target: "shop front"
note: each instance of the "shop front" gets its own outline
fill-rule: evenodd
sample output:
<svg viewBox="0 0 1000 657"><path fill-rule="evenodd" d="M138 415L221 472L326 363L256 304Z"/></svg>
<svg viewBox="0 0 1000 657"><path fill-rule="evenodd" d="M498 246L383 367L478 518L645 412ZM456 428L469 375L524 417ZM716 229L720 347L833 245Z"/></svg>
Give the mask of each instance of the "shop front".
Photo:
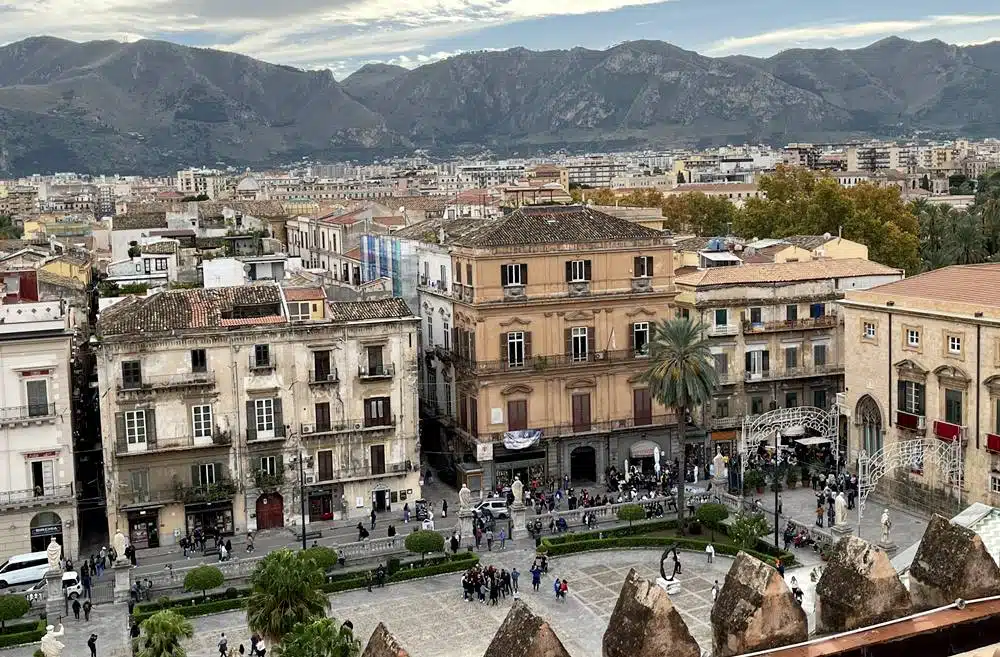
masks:
<svg viewBox="0 0 1000 657"><path fill-rule="evenodd" d="M731 457L738 452L738 430L734 429L728 429L726 430L717 430L711 432L711 439L712 459L717 451L727 458Z"/></svg>
<svg viewBox="0 0 1000 657"><path fill-rule="evenodd" d="M516 475L527 486L531 487L543 485L547 478L547 455L545 447L540 444L541 431L506 432L503 445L494 445L492 454L493 472L493 490L500 491L510 486Z"/></svg>
<svg viewBox="0 0 1000 657"><path fill-rule="evenodd" d="M153 548L160 546L159 533L159 509L149 509L129 510L127 514L129 530L129 542L138 549Z"/></svg>
<svg viewBox="0 0 1000 657"><path fill-rule="evenodd" d="M706 432L694 430L689 426L684 446L684 457L686 476L688 482L702 481L709 478L708 466L715 452L710 453L708 437Z"/></svg>
<svg viewBox="0 0 1000 657"><path fill-rule="evenodd" d="M333 515L335 511L344 511L342 500L342 491L338 494L331 485L311 489L308 493L309 522L315 522L329 520L333 519Z"/></svg>
<svg viewBox="0 0 1000 657"><path fill-rule="evenodd" d="M186 530L188 534L193 534L197 528L206 536L220 535L234 535L234 526L233 503L228 500L211 502L187 504L185 508Z"/></svg>
<svg viewBox="0 0 1000 657"><path fill-rule="evenodd" d="M29 528L30 534L31 552L45 551L50 542L52 537L56 538L57 543L64 546L62 521L60 516L53 512L42 512L37 514L31 519Z"/></svg>

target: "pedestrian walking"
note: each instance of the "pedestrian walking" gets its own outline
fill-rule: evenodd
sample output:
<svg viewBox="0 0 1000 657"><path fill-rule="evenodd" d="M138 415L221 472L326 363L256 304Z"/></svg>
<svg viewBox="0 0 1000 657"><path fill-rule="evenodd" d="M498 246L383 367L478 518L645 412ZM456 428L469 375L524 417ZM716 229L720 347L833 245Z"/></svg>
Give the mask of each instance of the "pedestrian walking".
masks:
<svg viewBox="0 0 1000 657"><path fill-rule="evenodd" d="M71 605L74 616L78 622L80 618L81 605L78 599L74 599L72 605Z"/></svg>
<svg viewBox="0 0 1000 657"><path fill-rule="evenodd" d="M481 528L477 525L474 531L475 541L475 546L477 550L481 548L481 542L483 534Z"/></svg>
<svg viewBox="0 0 1000 657"><path fill-rule="evenodd" d="M371 520L370 527L371 530L374 530L376 526L376 512L374 508L372 508L370 515Z"/></svg>
<svg viewBox="0 0 1000 657"><path fill-rule="evenodd" d="M501 528L498 537L500 544L500 550L504 550L505 548L506 534L505 529Z"/></svg>
<svg viewBox="0 0 1000 657"><path fill-rule="evenodd" d="M227 656L228 648L228 641L224 632L222 632L218 644L219 654L223 657Z"/></svg>
<svg viewBox="0 0 1000 657"><path fill-rule="evenodd" d="M96 642L97 644L98 634L92 633L87 641L87 645L90 651L91 657L97 657Z"/></svg>
<svg viewBox="0 0 1000 657"><path fill-rule="evenodd" d="M532 579L532 587L535 592L539 591L541 576L541 568L536 565L533 565L529 572L531 573Z"/></svg>
<svg viewBox="0 0 1000 657"><path fill-rule="evenodd" d="M711 590L711 594L713 603L717 600L720 592L720 586L718 580L715 580Z"/></svg>
<svg viewBox="0 0 1000 657"><path fill-rule="evenodd" d="M404 503L403 514L404 524L408 524L410 517L410 509L408 503Z"/></svg>
<svg viewBox="0 0 1000 657"><path fill-rule="evenodd" d="M715 550L713 545L710 543L706 546L705 551L707 555L707 563L712 564L714 560Z"/></svg>
<svg viewBox="0 0 1000 657"><path fill-rule="evenodd" d="M89 570L82 577L82 582L84 590L84 596L89 600L92 596L92 582Z"/></svg>
<svg viewBox="0 0 1000 657"><path fill-rule="evenodd" d="M83 607L84 614L86 622L89 622L92 609L92 604L89 599L84 602Z"/></svg>
<svg viewBox="0 0 1000 657"><path fill-rule="evenodd" d="M453 534L450 540L450 546L453 554L457 554L459 546L459 542L458 538L457 533L453 533Z"/></svg>
<svg viewBox="0 0 1000 657"><path fill-rule="evenodd" d="M441 507L442 511L442 517L447 517L448 507L448 503L446 499L444 499L443 498Z"/></svg>
<svg viewBox="0 0 1000 657"><path fill-rule="evenodd" d="M494 535L492 530L488 529L486 533L487 547L488 551L492 551L492 546L494 539Z"/></svg>
<svg viewBox="0 0 1000 657"><path fill-rule="evenodd" d="M556 599L558 601L560 593L561 585L561 580L557 577L554 581L553 588Z"/></svg>
<svg viewBox="0 0 1000 657"><path fill-rule="evenodd" d="M510 574L511 580L511 584L513 592L516 593L518 592L518 580L520 574L516 567L513 567Z"/></svg>
<svg viewBox="0 0 1000 657"><path fill-rule="evenodd" d="M822 503L817 506L815 513L816 517L816 526L820 528L824 527L823 526L823 522L824 510Z"/></svg>

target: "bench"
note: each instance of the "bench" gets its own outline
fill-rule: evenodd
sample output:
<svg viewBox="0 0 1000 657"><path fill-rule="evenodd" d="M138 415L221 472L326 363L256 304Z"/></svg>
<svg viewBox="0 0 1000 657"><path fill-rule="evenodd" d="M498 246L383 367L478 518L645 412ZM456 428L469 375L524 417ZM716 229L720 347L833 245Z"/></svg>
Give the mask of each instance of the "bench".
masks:
<svg viewBox="0 0 1000 657"><path fill-rule="evenodd" d="M322 530L308 530L305 535L305 540L317 540L322 538ZM295 533L296 540L301 541L303 537L301 532Z"/></svg>

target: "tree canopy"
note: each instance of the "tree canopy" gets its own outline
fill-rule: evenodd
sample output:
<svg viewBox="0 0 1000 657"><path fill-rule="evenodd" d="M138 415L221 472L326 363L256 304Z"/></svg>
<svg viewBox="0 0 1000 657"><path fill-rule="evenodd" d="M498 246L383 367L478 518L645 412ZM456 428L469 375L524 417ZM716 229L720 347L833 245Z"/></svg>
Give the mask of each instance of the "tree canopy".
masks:
<svg viewBox="0 0 1000 657"><path fill-rule="evenodd" d="M222 586L224 582L224 576L220 569L216 567L207 565L201 565L196 567L187 573L184 580L184 588L188 591L202 591L204 596L210 589L218 588Z"/></svg>
<svg viewBox="0 0 1000 657"><path fill-rule="evenodd" d="M186 657L186 651L181 643L182 639L191 639L194 633L192 623L183 616L173 610L162 610L155 613L145 620L141 625L142 635L138 642L139 646L137 657Z"/></svg>
<svg viewBox="0 0 1000 657"><path fill-rule="evenodd" d="M947 204L930 202L922 198L910 204L909 209L917 218L919 237L919 271L926 271L957 264L975 264L985 262L1000 262L1000 172L980 176L975 182L976 192L974 202L967 208L959 209ZM961 184L970 184L969 180Z"/></svg>
<svg viewBox="0 0 1000 657"><path fill-rule="evenodd" d="M407 535L404 542L406 549L413 553L420 554L423 559L426 554L432 552L440 552L444 550L444 538L440 533L430 530L417 530Z"/></svg>
<svg viewBox="0 0 1000 657"><path fill-rule="evenodd" d="M295 552L288 549L281 549L268 554L257 564L250 578L251 590L247 605L247 620L250 631L259 633L272 643L278 643L296 625L324 617L330 603L321 587L324 582L324 572L305 551Z"/></svg>
<svg viewBox="0 0 1000 657"><path fill-rule="evenodd" d="M0 596L0 628L5 627L5 623L11 620L15 620L25 615L30 609L30 604L24 595L14 594L7 594Z"/></svg>
<svg viewBox="0 0 1000 657"><path fill-rule="evenodd" d="M618 519L622 521L628 521L630 528L633 522L643 520L646 518L646 513L644 508L638 504L625 504L618 509L617 514Z"/></svg>
<svg viewBox="0 0 1000 657"><path fill-rule="evenodd" d="M350 627L333 618L323 618L295 625L276 649L277 657L357 657L361 652L361 642L355 638Z"/></svg>

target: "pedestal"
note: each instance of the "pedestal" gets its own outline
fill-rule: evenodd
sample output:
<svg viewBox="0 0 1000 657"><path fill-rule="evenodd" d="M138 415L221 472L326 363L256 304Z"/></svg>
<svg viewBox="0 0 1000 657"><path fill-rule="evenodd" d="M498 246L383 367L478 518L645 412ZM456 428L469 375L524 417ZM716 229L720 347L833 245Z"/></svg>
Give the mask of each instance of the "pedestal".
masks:
<svg viewBox="0 0 1000 657"><path fill-rule="evenodd" d="M853 530L852 526L846 523L842 524L835 524L831 529L832 534L838 538L851 534Z"/></svg>
<svg viewBox="0 0 1000 657"><path fill-rule="evenodd" d="M511 540L517 540L525 537L529 535L526 528L526 506L521 502L516 502L510 506L511 518Z"/></svg>
<svg viewBox="0 0 1000 657"><path fill-rule="evenodd" d="M45 606L48 624L58 625L58 619L66 615L66 602L62 586L62 574L61 570L55 569L51 569L45 574L46 590L47 594Z"/></svg>
<svg viewBox="0 0 1000 657"><path fill-rule="evenodd" d="M883 550L890 555L894 554L897 550L897 546L894 542L890 541L886 542L879 541L877 544L878 547Z"/></svg>
<svg viewBox="0 0 1000 657"><path fill-rule="evenodd" d="M463 545L475 545L474 528L474 519L475 515L471 509L466 509L458 511L458 526Z"/></svg>
<svg viewBox="0 0 1000 657"><path fill-rule="evenodd" d="M114 582L113 587L115 603L128 602L130 597L131 581L131 564L126 558L120 558L114 562L112 569L114 576Z"/></svg>

